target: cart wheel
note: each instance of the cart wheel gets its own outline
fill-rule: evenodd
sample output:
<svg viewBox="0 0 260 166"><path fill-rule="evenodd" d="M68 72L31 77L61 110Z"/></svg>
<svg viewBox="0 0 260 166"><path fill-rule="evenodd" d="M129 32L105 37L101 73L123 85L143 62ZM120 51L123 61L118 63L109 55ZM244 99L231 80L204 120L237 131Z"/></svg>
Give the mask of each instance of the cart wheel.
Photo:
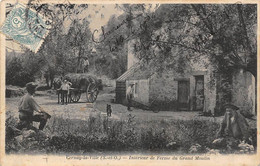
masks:
<svg viewBox="0 0 260 166"><path fill-rule="evenodd" d="M88 102L93 103L95 100L96 102L96 99L98 95L99 91L97 86L95 85L97 84L90 83L87 88L86 95L87 100Z"/></svg>
<svg viewBox="0 0 260 166"><path fill-rule="evenodd" d="M76 103L77 102L78 102L81 96L81 92L79 91L72 91L71 94L70 98L72 102Z"/></svg>

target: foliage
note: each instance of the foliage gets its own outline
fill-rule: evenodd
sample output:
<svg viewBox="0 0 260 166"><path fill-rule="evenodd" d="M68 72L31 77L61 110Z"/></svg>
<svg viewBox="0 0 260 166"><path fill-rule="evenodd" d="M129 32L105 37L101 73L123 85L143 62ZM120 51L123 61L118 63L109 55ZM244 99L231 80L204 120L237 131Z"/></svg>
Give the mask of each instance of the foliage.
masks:
<svg viewBox="0 0 260 166"><path fill-rule="evenodd" d="M135 152L147 152L151 151L158 152L187 153L191 145L197 143L204 147L210 147L211 142L214 140L216 132L219 126L218 124L210 121L197 121L199 120L184 121L180 120L176 121L167 121L163 120L159 122L157 121L140 121L130 114L126 120L117 120L102 118L100 115L96 116L90 116L88 120L80 120L64 119L57 117L53 117L51 121L46 125L45 133L51 137L43 143L45 151L44 153L87 153L100 151L104 152L118 152L122 151ZM175 141L180 149L170 150L166 145ZM7 149L6 150L8 152L16 153L18 150L23 151L23 149ZM8 138L6 145L12 144L13 140ZM38 150L34 148L34 152L37 153L43 148L39 145ZM12 118L7 119L7 127L11 124ZM25 153L29 153L29 150L25 151Z"/></svg>
<svg viewBox="0 0 260 166"><path fill-rule="evenodd" d="M119 16L115 15L111 17L106 26L102 27L102 31L100 35L100 39L93 43L91 39L91 34L87 17L78 17L88 8L87 4L83 5L69 4L38 4L30 1L29 5L45 17L50 19L51 27L50 32L38 53L34 55L39 65L28 64L28 67L38 74L44 74L46 78L52 81L55 75L63 75L69 72L80 72L82 57L90 57L90 66L94 74L106 75L112 78L116 78L126 71L128 50L127 45L129 40L137 39L135 46L136 56L151 66L150 68L159 72L165 70L174 69L181 71L187 67L187 63L194 61L200 56L208 56L215 65L217 72L226 72L232 69L243 69L250 72L256 77L256 5L250 4L209 4L205 5L201 4L163 4L154 6L150 4L126 4L116 5L117 9L123 13ZM24 54L32 56L33 54L27 49ZM96 50L96 54L91 53L94 47ZM23 63L30 63L29 58Z"/></svg>
<svg viewBox="0 0 260 166"><path fill-rule="evenodd" d="M141 13L141 16L131 21L131 38L136 39L134 47L135 55L145 63L152 72L161 73L165 71L173 70L179 73L185 72L189 73L189 68L196 63L200 63L213 73L210 80L210 86L217 86L217 101L219 106L231 101L232 79L233 71L243 71L250 72L256 78L257 69L256 62L257 53L256 40L257 14L256 5L250 4L161 4L154 12L142 10L148 6L142 3L143 8L134 8L135 5L125 6L120 7L131 17L135 17ZM217 76L221 79L216 80Z"/></svg>
<svg viewBox="0 0 260 166"><path fill-rule="evenodd" d="M34 70L35 69L26 67L27 66L23 64L22 58L18 57L14 57L9 60L8 61L6 68L6 84L12 85L16 85L21 87L25 86L25 84L29 82L34 81Z"/></svg>
<svg viewBox="0 0 260 166"><path fill-rule="evenodd" d="M107 24L104 28L104 32L107 33L111 32L111 34L107 35L101 35L100 39L101 37L102 42L96 43L97 56L93 58L94 60L96 73L102 75L106 75L111 78L113 79L117 78L121 75L126 71L127 63L127 45L126 40L128 32L127 24L124 23L125 18L126 19L124 14L118 17L114 15L110 17L110 19ZM113 29L116 27L121 24L122 22L123 24L119 29L115 30Z"/></svg>
<svg viewBox="0 0 260 166"><path fill-rule="evenodd" d="M51 19L52 27L49 34L44 43L41 50L37 54L43 57L41 70L48 75L64 75L68 73L76 72L77 73L82 71L82 61L84 57L88 57L90 62L90 68L93 74L106 75L112 78L116 78L126 71L126 50L119 46L119 50L115 46L107 43L110 41L109 37L106 43L98 44L92 43L91 37L92 33L90 31L88 18L81 16L88 7L90 5L62 4L51 5L49 4L36 4L32 2L30 5L38 12L46 17ZM107 29L110 29L114 24L120 22L114 16L114 20L111 19ZM97 51L97 54L92 54L92 50L96 47ZM105 59L105 62L102 60Z"/></svg>
<svg viewBox="0 0 260 166"><path fill-rule="evenodd" d="M90 49L90 41L91 33L89 29L89 22L85 19L79 18L78 15L89 6L87 5L61 4L51 5L53 4L37 4L32 1L30 1L28 5L33 8L39 13L45 17L50 21L51 27L48 35L44 40L44 42L41 47L37 54L32 53L31 51L25 48L24 52L20 59L20 63L24 64L24 68L30 70L32 76L36 77L40 77L43 75L46 79L47 86L52 85L55 75L64 75L70 72L77 72L78 68L80 64L81 57L86 55ZM32 79L28 79L28 81Z"/></svg>
<svg viewBox="0 0 260 166"><path fill-rule="evenodd" d="M256 77L256 28L257 22L256 5L242 4L228 4L224 5L206 4L208 5L196 4L187 5L185 4L162 4L158 9L153 12L148 12L139 8L137 9L128 6L127 9L132 9L128 15L132 15L134 17L141 13L142 17L134 20L131 25L131 29L135 29L132 33L133 38L139 39L138 46L136 53L139 58L149 61L156 61L151 65L156 66L161 66L166 69L169 67L176 69L181 66L175 66L181 61L187 61L184 63L189 63L189 61L194 60L199 56L207 55L216 65L216 70L219 72L227 72L228 68L235 69L243 69L250 72ZM147 5L142 4L144 9ZM124 7L124 12L126 7Z"/></svg>

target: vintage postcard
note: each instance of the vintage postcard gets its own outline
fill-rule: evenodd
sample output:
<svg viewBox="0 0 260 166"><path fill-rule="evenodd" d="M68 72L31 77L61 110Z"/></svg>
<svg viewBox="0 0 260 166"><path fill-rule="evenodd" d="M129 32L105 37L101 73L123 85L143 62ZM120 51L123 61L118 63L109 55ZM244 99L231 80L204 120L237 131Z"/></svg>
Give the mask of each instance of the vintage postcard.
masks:
<svg viewBox="0 0 260 166"><path fill-rule="evenodd" d="M233 0L221 1L96 1L66 0L62 1L26 0L1 0L0 5L0 78L1 121L0 140L0 165L163 165L236 165L260 166L259 143L259 84L258 79L259 43L259 19L260 3L256 0L238 2Z"/></svg>

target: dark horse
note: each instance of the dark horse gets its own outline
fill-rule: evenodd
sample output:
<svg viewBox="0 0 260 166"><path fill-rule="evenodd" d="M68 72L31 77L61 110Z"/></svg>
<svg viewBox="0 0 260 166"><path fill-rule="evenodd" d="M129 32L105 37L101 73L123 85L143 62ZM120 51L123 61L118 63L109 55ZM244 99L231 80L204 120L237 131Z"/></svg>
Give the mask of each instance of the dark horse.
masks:
<svg viewBox="0 0 260 166"><path fill-rule="evenodd" d="M55 90L59 89L61 86L62 82L62 78L60 77L56 78L54 78L53 85Z"/></svg>

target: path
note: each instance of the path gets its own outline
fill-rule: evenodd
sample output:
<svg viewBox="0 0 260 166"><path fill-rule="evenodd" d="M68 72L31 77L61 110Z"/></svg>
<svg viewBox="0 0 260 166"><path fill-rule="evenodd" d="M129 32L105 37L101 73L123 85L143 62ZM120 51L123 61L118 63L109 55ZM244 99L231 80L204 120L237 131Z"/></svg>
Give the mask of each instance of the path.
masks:
<svg viewBox="0 0 260 166"><path fill-rule="evenodd" d="M115 95L112 87L105 87L103 91L101 91L96 101L93 105L96 111L93 111L92 105L86 104L86 97L83 93L79 102L77 103L71 103L67 105L61 105L57 103L57 94L49 94L46 92L39 91L35 97L35 100L48 112L53 116L60 117L66 119L77 119L86 120L92 114L101 114L101 116L106 116L106 108L107 104L111 104L113 110L111 118L116 119L125 119L130 114L136 118L144 121L157 120L170 120L168 121L177 120L189 120L194 119L203 120L207 120L219 122L223 118L219 117L215 118L211 117L203 117L198 115L198 112L180 112L162 111L158 113L155 113L149 110L144 110L136 108L133 108L133 111L129 112L126 107L120 104L111 103L111 99L113 99ZM7 111L12 113L13 115L18 117L17 105L19 100L19 96L14 98L6 98L6 105Z"/></svg>

